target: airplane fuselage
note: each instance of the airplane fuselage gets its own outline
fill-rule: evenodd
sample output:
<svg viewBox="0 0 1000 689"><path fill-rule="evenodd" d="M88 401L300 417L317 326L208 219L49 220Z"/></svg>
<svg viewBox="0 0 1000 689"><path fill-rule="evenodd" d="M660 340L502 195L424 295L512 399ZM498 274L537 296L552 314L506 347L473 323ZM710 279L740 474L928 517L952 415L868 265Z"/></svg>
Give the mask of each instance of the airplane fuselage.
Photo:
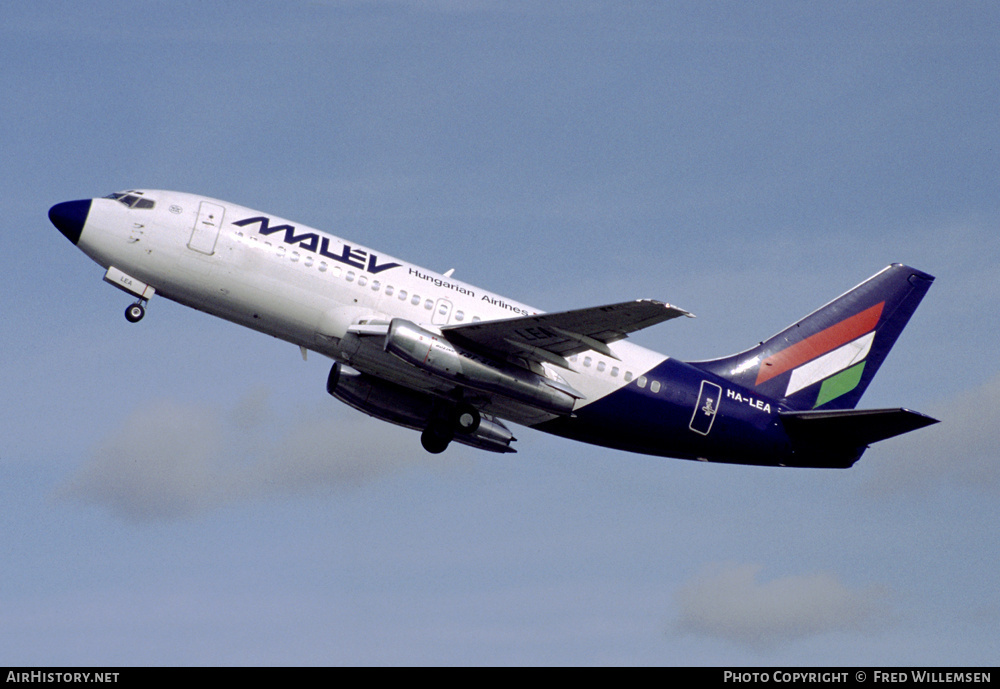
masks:
<svg viewBox="0 0 1000 689"><path fill-rule="evenodd" d="M365 411L395 406L414 409L394 419L391 408L377 416L416 428L423 400L473 406L482 414L599 445L655 455L757 464L797 464L792 443L780 417L790 409L779 399L698 365L679 361L619 339L569 356L561 366L545 359L553 355L531 345L553 329L525 327L516 330L518 346L543 358L498 357L450 342L442 335L449 327L543 314L538 309L340 237L236 204L185 193L146 190L54 206L52 220L85 253L108 271L105 279L144 302L153 293L319 353L372 378L397 401L380 403L366 391L345 401ZM387 335L390 327L427 344L426 360L416 360ZM80 215L78 229L63 216ZM441 357L439 369L432 366L435 354Z"/></svg>

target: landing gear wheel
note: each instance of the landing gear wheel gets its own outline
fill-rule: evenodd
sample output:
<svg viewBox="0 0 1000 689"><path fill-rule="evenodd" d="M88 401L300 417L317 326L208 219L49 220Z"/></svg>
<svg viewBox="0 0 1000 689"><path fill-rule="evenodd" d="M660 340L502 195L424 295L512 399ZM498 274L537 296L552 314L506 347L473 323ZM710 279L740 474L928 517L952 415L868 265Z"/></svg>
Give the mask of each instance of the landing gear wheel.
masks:
<svg viewBox="0 0 1000 689"><path fill-rule="evenodd" d="M131 323L135 323L141 320L145 314L145 307L140 303L136 303L129 305L125 311L125 318Z"/></svg>
<svg viewBox="0 0 1000 689"><path fill-rule="evenodd" d="M481 416L478 410L470 405L464 404L460 404L456 410L454 418L454 424L456 432L467 435L477 432L481 422Z"/></svg>
<svg viewBox="0 0 1000 689"><path fill-rule="evenodd" d="M427 452L434 454L440 454L447 448L453 437L453 433L449 429L442 425L436 424L431 424L421 433L421 444Z"/></svg>

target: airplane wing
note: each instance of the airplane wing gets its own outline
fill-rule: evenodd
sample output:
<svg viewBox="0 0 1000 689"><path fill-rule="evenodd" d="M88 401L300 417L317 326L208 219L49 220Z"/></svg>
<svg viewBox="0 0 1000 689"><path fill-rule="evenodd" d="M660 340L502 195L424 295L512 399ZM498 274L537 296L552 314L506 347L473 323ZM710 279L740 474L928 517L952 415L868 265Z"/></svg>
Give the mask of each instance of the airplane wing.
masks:
<svg viewBox="0 0 1000 689"><path fill-rule="evenodd" d="M627 334L679 316L694 317L689 312L662 302L651 300L637 300L617 304L492 321L485 321L441 327L441 331L449 341L476 350L505 357L509 355L548 362L570 370L567 357L589 349L614 359L618 359L607 344L626 338Z"/></svg>

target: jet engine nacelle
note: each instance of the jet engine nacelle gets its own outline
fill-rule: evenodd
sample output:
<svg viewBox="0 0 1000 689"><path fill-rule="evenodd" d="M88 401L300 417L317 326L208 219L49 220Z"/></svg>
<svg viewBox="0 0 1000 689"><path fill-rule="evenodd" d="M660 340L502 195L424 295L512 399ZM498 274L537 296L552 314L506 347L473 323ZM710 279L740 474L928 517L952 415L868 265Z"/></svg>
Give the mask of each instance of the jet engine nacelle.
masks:
<svg viewBox="0 0 1000 689"><path fill-rule="evenodd" d="M445 339L407 320L397 318L391 320L385 342L385 350L405 361L444 380L466 387L489 393L494 393L527 403L554 414L567 415L572 413L576 398L569 391L569 386L556 387L558 383L523 368L490 359L454 346Z"/></svg>
<svg viewBox="0 0 1000 689"><path fill-rule="evenodd" d="M343 369L339 364L334 364L326 387L329 393L346 404L373 417L415 430L424 430L431 420L437 399L429 395L357 372ZM454 440L477 448L500 453L515 452L509 445L515 439L509 429L500 422L484 415L474 433L455 435Z"/></svg>

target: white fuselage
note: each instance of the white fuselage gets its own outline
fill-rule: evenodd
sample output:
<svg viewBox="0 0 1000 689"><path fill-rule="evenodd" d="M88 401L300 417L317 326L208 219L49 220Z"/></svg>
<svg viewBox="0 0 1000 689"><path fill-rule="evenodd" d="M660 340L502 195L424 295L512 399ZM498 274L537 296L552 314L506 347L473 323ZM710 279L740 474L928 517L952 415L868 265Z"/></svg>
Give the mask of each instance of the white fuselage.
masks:
<svg viewBox="0 0 1000 689"><path fill-rule="evenodd" d="M354 334L368 323L386 323L393 318L403 318L432 331L443 326L540 314L538 309L327 233L231 203L185 193L145 190L141 197L155 201L154 208L132 208L113 198L94 199L77 246L104 268L114 268L156 289L156 293L178 302L271 335L345 363L362 372L436 394L447 394L448 384L386 353L376 340ZM573 371L541 363L542 374L565 381L584 396L576 402L578 409L606 396L666 360L664 356L624 341L609 345L618 360L590 351L569 358ZM483 412L530 426L551 419L553 415L499 395L484 400Z"/></svg>

